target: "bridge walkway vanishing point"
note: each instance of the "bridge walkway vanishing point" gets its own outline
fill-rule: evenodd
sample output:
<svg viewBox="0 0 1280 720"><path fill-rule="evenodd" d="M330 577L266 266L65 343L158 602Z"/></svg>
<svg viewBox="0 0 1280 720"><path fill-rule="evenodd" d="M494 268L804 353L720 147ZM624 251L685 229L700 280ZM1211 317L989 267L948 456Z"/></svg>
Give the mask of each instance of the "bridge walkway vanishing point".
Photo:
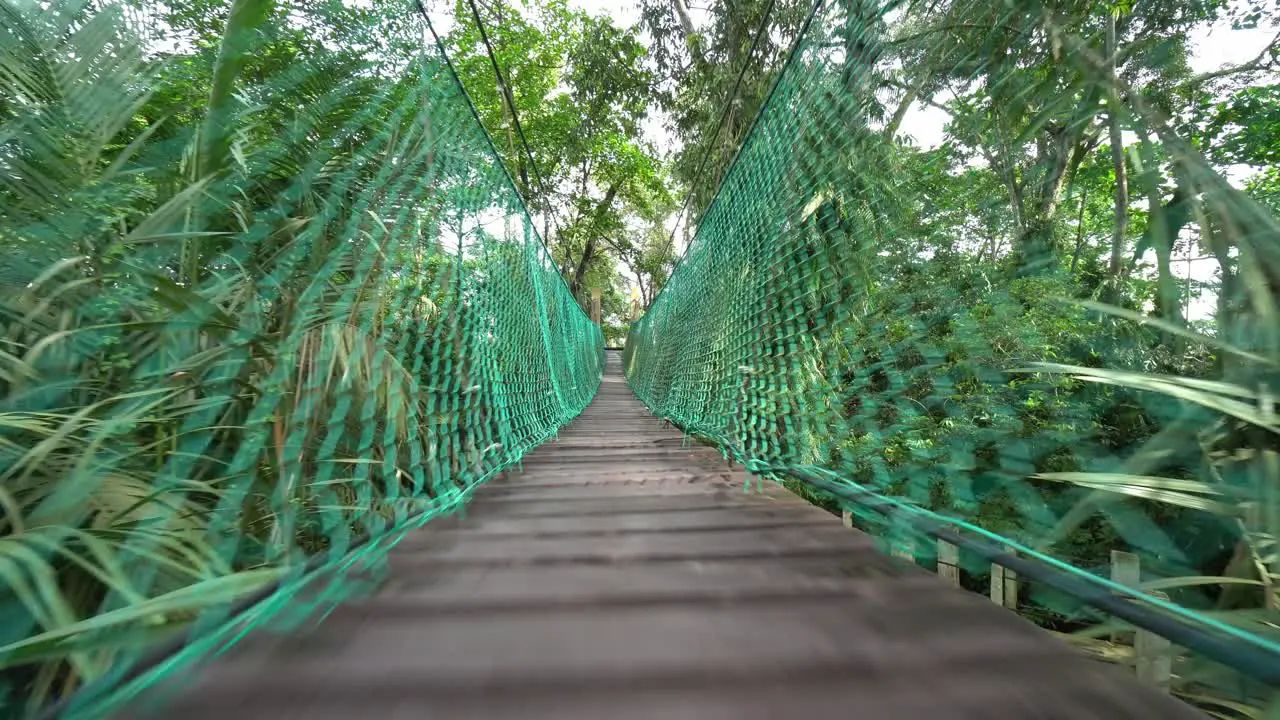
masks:
<svg viewBox="0 0 1280 720"><path fill-rule="evenodd" d="M605 379L594 403L557 438L529 455L523 467L480 489L465 516L440 519L407 538L393 551L387 584L369 600L340 607L323 622L290 636L253 635L194 676L174 677L166 689L182 688L160 706L162 716L187 720L326 718L723 718L851 717L858 718L1200 718L1196 711L1131 679L1121 669L1088 661L1020 617L975 594L952 588L925 570L879 553L873 540L770 482L744 493L745 473L729 469L714 449L683 444L681 433L652 417L624 383L619 355L610 351Z"/></svg>

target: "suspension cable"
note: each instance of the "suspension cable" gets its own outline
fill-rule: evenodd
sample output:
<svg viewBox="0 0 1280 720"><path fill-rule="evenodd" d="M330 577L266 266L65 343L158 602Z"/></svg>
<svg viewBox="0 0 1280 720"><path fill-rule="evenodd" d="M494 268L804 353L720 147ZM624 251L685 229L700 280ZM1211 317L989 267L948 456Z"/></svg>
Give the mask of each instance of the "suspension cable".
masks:
<svg viewBox="0 0 1280 720"><path fill-rule="evenodd" d="M525 154L540 188L547 203L547 212L550 213L550 196L547 192L546 186L537 164L531 152L521 125L511 89L497 61L484 24L474 0L466 0L474 18L493 70L495 74L500 94L504 103L510 111L514 126Z"/></svg>
<svg viewBox="0 0 1280 720"><path fill-rule="evenodd" d="M761 106L739 145L732 161L728 167L730 171L736 165L741 152L754 133L761 116L771 100L779 84L779 80L795 60L802 41L815 17L824 4L825 0L814 0L809 12L792 42L783 66L774 78ZM662 296L681 267L689 249L687 245L661 288L648 307L652 308ZM715 195L699 217L699 224L719 198L723 185L719 183ZM673 247L675 232L678 227L679 215L668 242L668 247ZM690 196L686 195L685 206L687 206ZM683 206L680 213L684 212Z"/></svg>
<svg viewBox="0 0 1280 720"><path fill-rule="evenodd" d="M694 178L700 178L704 171L712 150L725 124L729 111L739 95L746 72L752 64L752 60L763 37L767 33L768 23L776 0L770 0L765 9L749 50L729 95L726 99L713 133L706 144ZM686 212L694 194L690 188L678 213L667 244L669 249L674 247L674 239L679 226L680 219Z"/></svg>
<svg viewBox="0 0 1280 720"><path fill-rule="evenodd" d="M538 240L550 262L555 266L555 259L546 240L533 224L527 201L521 194L520 189L501 157L491 135L483 122L476 106L451 59L445 47L443 40L435 28L421 0L415 0L417 9L433 39L438 52L467 105L476 123L487 142L498 164L529 218L533 236ZM568 285L561 272L554 273L564 288L568 291ZM554 216L547 212L556 228L557 235L560 231Z"/></svg>

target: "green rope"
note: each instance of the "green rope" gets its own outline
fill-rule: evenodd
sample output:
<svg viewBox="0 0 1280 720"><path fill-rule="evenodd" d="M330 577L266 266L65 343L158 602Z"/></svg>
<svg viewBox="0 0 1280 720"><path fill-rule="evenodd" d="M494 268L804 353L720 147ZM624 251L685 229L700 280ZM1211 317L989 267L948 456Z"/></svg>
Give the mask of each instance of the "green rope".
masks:
<svg viewBox="0 0 1280 720"><path fill-rule="evenodd" d="M943 3L924 6L856 0L819 2L703 217L675 273L629 335L623 366L632 388L654 413L711 442L750 471L790 483L812 476L907 509L929 520L1008 545L1027 557L1103 584L1111 549L1139 555L1147 582L1169 594L1152 607L1270 653L1280 652L1275 606L1260 591L1275 592L1279 568L1265 550L1280 518L1273 401L1257 388L1276 386L1277 279L1255 272L1252 291L1239 281L1211 285L1222 301L1208 334L1140 313L1086 302L1098 284L1070 259L1080 253L1075 213L1057 212L1075 173L1108 171L1112 155L1091 152L1112 121L1135 135L1146 166L1171 175L1204 213L1198 228L1256 258L1274 258L1280 225L1251 199L1227 185L1132 87L1122 87L1077 29L1022 4ZM949 114L950 141L935 149L916 148L887 127L906 109L948 89L962 93L956 101L929 100ZM1096 631L1105 620L1072 600L1031 584L1021 601L1050 625ZM878 515L855 512L868 530L927 563L937 543L913 526L889 527ZM1171 200L1159 199L1142 221L1151 228L1189 227ZM1215 351L1229 358L1217 376L1177 377L1176 371ZM1251 548L1270 578L1251 562L1240 578L1219 578L1234 547ZM985 592L989 566L970 558L963 569L965 584ZM1255 596L1215 611L1224 589L1242 582ZM1149 172L1131 178L1132 192L1168 198ZM1124 445L1103 431L1124 419L1143 424ZM806 492L836 508L858 510L812 484ZM1111 92L1125 103L1113 120L1103 99ZM974 161L961 147L991 149ZM1049 36L1043 46L1024 38Z"/></svg>
<svg viewBox="0 0 1280 720"><path fill-rule="evenodd" d="M188 663L209 658L260 625L286 630L376 586L388 551L404 534L463 506L475 488L554 435L591 401L604 371L603 336L570 293L438 42L410 3L338 11L323 4L237 0L221 53L203 53L182 43L184 15L163 4L79 7L0 3L2 125L0 356L0 706L18 716L56 706L65 716L92 717L108 714ZM218 137L202 143L202 102L216 95ZM148 654L168 646L181 649L157 659Z"/></svg>

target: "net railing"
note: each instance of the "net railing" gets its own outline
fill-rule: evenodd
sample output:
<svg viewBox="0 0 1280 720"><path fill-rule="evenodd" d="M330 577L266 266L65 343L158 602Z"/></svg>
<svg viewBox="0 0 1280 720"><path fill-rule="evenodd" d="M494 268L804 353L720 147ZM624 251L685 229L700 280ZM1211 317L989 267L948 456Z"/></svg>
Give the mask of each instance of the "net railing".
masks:
<svg viewBox="0 0 1280 720"><path fill-rule="evenodd" d="M182 664L216 653L255 625L288 626L378 583L387 551L403 534L464 505L472 490L558 431L591 401L603 372L603 338L567 288L417 4L236 0L221 8L177 2L0 0L0 717L19 717L56 709L68 717L100 717Z"/></svg>
<svg viewBox="0 0 1280 720"><path fill-rule="evenodd" d="M623 368L634 391L650 408L755 472L852 514L854 523L884 539L887 549L932 565L940 530L996 547L1108 596L1134 584L1149 615L1175 620L1220 650L1252 652L1252 662L1177 650L1175 691L1231 717L1229 707L1260 707L1280 653L1280 466L1276 414L1280 225L1260 203L1225 180L1206 159L1214 145L1187 132L1195 124L1168 109L1187 68L1170 59L1197 4L934 2L819 1L671 279L628 337ZM1059 588L1025 583L1019 609L1082 644L1123 637L1133 626L1115 622ZM902 120L914 107L944 117L945 133L933 148L904 140ZM962 583L985 592L992 572L989 557L960 548ZM1141 576L1110 585L1112 553L1139 561ZM1107 25L1121 25L1118 69L1108 55ZM1115 203L1118 176L1128 196Z"/></svg>

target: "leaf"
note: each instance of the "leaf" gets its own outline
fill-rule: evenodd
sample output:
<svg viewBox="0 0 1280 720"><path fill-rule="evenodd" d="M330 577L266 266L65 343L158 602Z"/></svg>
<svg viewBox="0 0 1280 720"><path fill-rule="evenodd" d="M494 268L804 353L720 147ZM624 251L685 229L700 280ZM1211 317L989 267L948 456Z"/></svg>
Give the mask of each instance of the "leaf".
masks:
<svg viewBox="0 0 1280 720"><path fill-rule="evenodd" d="M1259 580L1226 576L1185 576L1150 581L1139 584L1139 588L1145 591L1149 591L1209 585L1248 585L1265 586L1263 582Z"/></svg>
<svg viewBox="0 0 1280 720"><path fill-rule="evenodd" d="M1182 482L1191 487L1203 484L1193 481L1176 481L1163 478L1148 478L1137 476L1098 474L1099 480L1090 480L1094 473L1043 473L1031 476L1040 479L1073 484L1082 487L1110 492L1133 498L1150 500L1166 504L1200 510L1232 518L1240 514L1240 507L1209 499L1199 495L1174 489ZM1212 494L1221 494L1214 490Z"/></svg>
<svg viewBox="0 0 1280 720"><path fill-rule="evenodd" d="M126 245L146 243L159 238L173 238L175 234L167 230L175 225L191 211L195 209L195 204L203 195L210 181L206 178L192 183L171 197L131 231L122 241Z"/></svg>
<svg viewBox="0 0 1280 720"><path fill-rule="evenodd" d="M1245 703L1200 693L1177 690L1173 693L1182 700L1204 705L1210 705L1231 710L1232 714L1219 713L1211 710L1207 711L1213 716L1227 720L1237 720L1241 717L1251 720L1264 718L1262 709Z"/></svg>
<svg viewBox="0 0 1280 720"><path fill-rule="evenodd" d="M99 180L103 182L108 182L116 177L133 157L150 139L155 132L168 120L170 116L165 116L154 122L148 124L146 128L123 149L117 153L110 166L101 173Z"/></svg>
<svg viewBox="0 0 1280 720"><path fill-rule="evenodd" d="M1021 373L1035 373L1039 372L1072 374L1078 380L1100 383L1156 392L1178 398L1239 419L1280 434L1280 425L1275 416L1269 417L1257 406L1243 403L1223 396L1228 395L1255 400L1258 394L1242 387L1228 383L1188 378L1073 366L1050 363L1034 363L1029 367L1010 371Z"/></svg>
<svg viewBox="0 0 1280 720"><path fill-rule="evenodd" d="M1043 479L1074 483L1086 483L1096 486L1110 485L1143 487L1148 489L1219 495L1226 494L1224 490L1205 482L1193 480L1183 480L1154 476L1145 476L1117 473L1062 472L1040 473L1032 476Z"/></svg>
<svg viewBox="0 0 1280 720"><path fill-rule="evenodd" d="M70 528L60 528L50 532L51 528L46 527L37 532L11 536L12 540L43 546L44 551L50 555L60 555L68 559L101 582L103 586L120 593L131 601L140 601L144 599L127 580L124 572L117 562L111 549L91 534ZM87 560L71 549L71 539L83 544L98 561L97 565Z"/></svg>
<svg viewBox="0 0 1280 720"><path fill-rule="evenodd" d="M164 616L175 613L203 610L233 601L280 577L286 570L278 568L245 571L197 583L146 601L104 613L0 647L0 668L10 667L52 654L77 653L78 643L93 642L96 634L106 631L116 632L136 630L135 625L143 624L155 616Z"/></svg>
<svg viewBox="0 0 1280 720"><path fill-rule="evenodd" d="M28 285L29 290L33 291L39 288L48 280L66 270L76 266L89 258L87 256L81 255L61 260L51 265L34 278Z"/></svg>
<svg viewBox="0 0 1280 720"><path fill-rule="evenodd" d="M1150 316L1124 308L1093 301L1068 298L1058 298L1059 301L1078 305L1102 313L1111 315L1156 328L1163 332L1207 345L1258 363L1272 365L1280 364L1278 360L1258 355L1213 337L1201 334L1159 318Z"/></svg>

